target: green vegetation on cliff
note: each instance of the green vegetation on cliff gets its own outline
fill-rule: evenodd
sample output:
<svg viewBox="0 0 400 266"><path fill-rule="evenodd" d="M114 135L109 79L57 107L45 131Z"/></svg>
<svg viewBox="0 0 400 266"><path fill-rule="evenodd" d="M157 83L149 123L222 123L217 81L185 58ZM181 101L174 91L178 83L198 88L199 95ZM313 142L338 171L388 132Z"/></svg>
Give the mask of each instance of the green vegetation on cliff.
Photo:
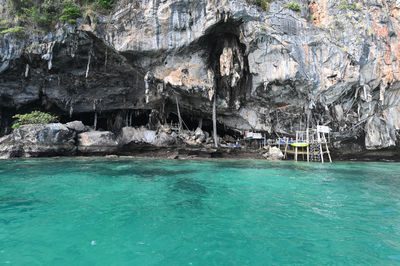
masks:
<svg viewBox="0 0 400 266"><path fill-rule="evenodd" d="M257 5L258 5L264 9L266 11L270 10L269 9L270 3L273 1L271 0L256 0Z"/></svg>
<svg viewBox="0 0 400 266"><path fill-rule="evenodd" d="M50 114L39 111L32 111L31 113L27 114L18 114L13 116L14 119L17 119L11 128L15 129L19 128L21 125L30 124L45 124L49 123L56 122L58 121L58 117Z"/></svg>
<svg viewBox="0 0 400 266"><path fill-rule="evenodd" d="M300 6L299 4L292 1L293 2L288 3L286 6L286 8L290 9L297 12L298 11L300 11Z"/></svg>
<svg viewBox="0 0 400 266"><path fill-rule="evenodd" d="M61 10L61 14L62 14L59 18L60 21L67 21L70 23L76 23L76 19L80 17L81 16L81 12L79 6L78 6L72 1L64 1L63 6L65 7Z"/></svg>
<svg viewBox="0 0 400 266"><path fill-rule="evenodd" d="M0 31L0 34L13 33L22 34L24 31L24 27L18 26L16 26L11 28L5 29Z"/></svg>
<svg viewBox="0 0 400 266"><path fill-rule="evenodd" d="M78 0L46 0L42 1L36 0L8 0L10 8L10 13L15 17L14 22L18 25L27 25L44 29L49 29L55 25L59 21L63 21L71 23L76 23L76 19L80 17L85 13L85 9L90 9L91 11L104 12L111 10L113 7L115 0L84 0L86 1Z"/></svg>

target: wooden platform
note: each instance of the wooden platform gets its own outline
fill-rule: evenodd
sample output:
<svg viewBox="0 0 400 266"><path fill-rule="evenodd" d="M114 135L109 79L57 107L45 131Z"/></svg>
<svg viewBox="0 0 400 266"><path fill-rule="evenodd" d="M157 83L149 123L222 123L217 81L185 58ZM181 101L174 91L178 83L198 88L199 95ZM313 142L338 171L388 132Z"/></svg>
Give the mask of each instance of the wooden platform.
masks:
<svg viewBox="0 0 400 266"><path fill-rule="evenodd" d="M307 162L312 161L319 161L324 163L324 154L328 155L329 162L333 162L332 161L328 145L329 141L329 130L328 133L324 130L324 127L318 126L316 130L310 129L305 130L307 131L296 131L296 140L291 139L287 138L282 138L278 139L276 143L279 147L284 153L284 158L287 159L289 154L294 154L294 160L297 161L298 159L298 155L302 155L303 159L305 154L307 157Z"/></svg>

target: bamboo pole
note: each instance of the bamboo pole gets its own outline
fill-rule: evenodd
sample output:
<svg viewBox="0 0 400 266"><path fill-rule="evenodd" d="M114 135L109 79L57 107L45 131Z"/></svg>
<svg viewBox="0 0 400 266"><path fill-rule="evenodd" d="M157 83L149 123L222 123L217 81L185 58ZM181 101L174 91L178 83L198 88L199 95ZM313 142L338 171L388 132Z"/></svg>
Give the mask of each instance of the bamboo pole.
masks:
<svg viewBox="0 0 400 266"><path fill-rule="evenodd" d="M216 93L214 93L213 102L213 112L212 116L213 120L213 132L214 142L216 149L218 146L218 142L217 131L216 114Z"/></svg>
<svg viewBox="0 0 400 266"><path fill-rule="evenodd" d="M175 94L176 103L177 107L177 111L179 122L179 132L181 132L182 126L182 120L180 112L179 104L177 96Z"/></svg>
<svg viewBox="0 0 400 266"><path fill-rule="evenodd" d="M326 144L326 148L327 152L330 162L331 164L332 162L332 161L330 153L327 142Z"/></svg>
<svg viewBox="0 0 400 266"><path fill-rule="evenodd" d="M285 149L284 158L287 159L287 155L288 143L288 139L286 139Z"/></svg>
<svg viewBox="0 0 400 266"><path fill-rule="evenodd" d="M307 162L309 162L309 142L310 144L309 137L309 129L307 124L306 135L307 149L306 147L307 151Z"/></svg>
<svg viewBox="0 0 400 266"><path fill-rule="evenodd" d="M320 141L319 145L320 143L320 150L321 158L321 162L324 163L323 152L322 148L322 144Z"/></svg>

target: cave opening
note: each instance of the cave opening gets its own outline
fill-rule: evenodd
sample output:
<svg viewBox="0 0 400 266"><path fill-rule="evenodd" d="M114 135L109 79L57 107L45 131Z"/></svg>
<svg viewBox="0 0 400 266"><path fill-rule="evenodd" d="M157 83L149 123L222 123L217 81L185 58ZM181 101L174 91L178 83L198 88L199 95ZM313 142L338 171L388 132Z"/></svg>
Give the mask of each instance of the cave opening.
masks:
<svg viewBox="0 0 400 266"><path fill-rule="evenodd" d="M183 122L183 128L188 130L195 131L199 126L205 132L207 132L211 137L213 130L213 126L212 119L206 118L202 115L198 114L193 114L195 113L184 109L181 110L181 115ZM240 137L242 133L239 131L231 128L217 121L217 131L219 136L223 138L227 136L233 137L235 139ZM174 123L172 124L179 124L179 119L176 111L169 111L166 120L168 124Z"/></svg>
<svg viewBox="0 0 400 266"><path fill-rule="evenodd" d="M249 70L249 65L246 53L246 46L240 40L241 33L240 26L242 21L229 19L219 22L207 32L200 42L206 50L208 55L207 61L208 67L214 72L214 81L216 86L217 100L217 105L230 109L239 109L241 105L245 100L251 86L251 76Z"/></svg>
<svg viewBox="0 0 400 266"><path fill-rule="evenodd" d="M200 119L199 117L189 114L183 110L182 111L181 115L183 122L183 128L186 129L193 131L197 129L198 126L199 128ZM166 120L168 124L175 123L173 124L179 123L179 119L177 113L175 112L169 112Z"/></svg>
<svg viewBox="0 0 400 266"><path fill-rule="evenodd" d="M97 112L97 119L96 130L105 130L109 131L118 132L122 129L122 127L128 126L137 127L146 126L149 122L149 117L151 110L143 109L130 109L126 110L120 110ZM60 122L65 123L76 120L82 121L83 124L87 126L94 127L95 119L95 112L87 112L83 113L75 113L71 115L64 113L60 118Z"/></svg>
<svg viewBox="0 0 400 266"><path fill-rule="evenodd" d="M217 131L219 136L223 138L225 138L228 136L232 137L236 139L241 137L241 132L239 131L226 126L226 125L217 121ZM207 131L211 136L213 129L212 119L204 119L203 122L202 130L205 131Z"/></svg>
<svg viewBox="0 0 400 266"><path fill-rule="evenodd" d="M217 135L214 135L215 142L218 135L223 138L227 137L231 140L236 137L240 137L240 132L229 128L217 121L218 114L227 115L233 110L239 110L246 100L247 96L251 91L251 77L246 49L246 45L241 42L242 35L240 27L242 21L229 18L225 18L208 30L205 35L200 41L207 53L207 61L208 67L214 74L214 86L215 94L212 105L213 107L213 117L209 129L212 133L215 126ZM207 129L207 122L205 126Z"/></svg>

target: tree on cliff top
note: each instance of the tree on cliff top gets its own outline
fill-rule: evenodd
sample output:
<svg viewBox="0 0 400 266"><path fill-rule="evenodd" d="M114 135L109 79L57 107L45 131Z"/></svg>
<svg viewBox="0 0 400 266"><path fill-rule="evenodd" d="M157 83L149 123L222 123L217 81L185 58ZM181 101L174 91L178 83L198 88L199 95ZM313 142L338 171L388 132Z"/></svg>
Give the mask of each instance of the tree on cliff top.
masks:
<svg viewBox="0 0 400 266"><path fill-rule="evenodd" d="M29 26L38 27L42 29L51 29L59 21L66 21L70 23L76 23L75 19L80 17L84 12L84 10L89 9L92 11L101 12L105 12L111 10L116 0L46 0L42 1L38 0L8 0L10 8L10 13L14 15L15 19L15 23Z"/></svg>

